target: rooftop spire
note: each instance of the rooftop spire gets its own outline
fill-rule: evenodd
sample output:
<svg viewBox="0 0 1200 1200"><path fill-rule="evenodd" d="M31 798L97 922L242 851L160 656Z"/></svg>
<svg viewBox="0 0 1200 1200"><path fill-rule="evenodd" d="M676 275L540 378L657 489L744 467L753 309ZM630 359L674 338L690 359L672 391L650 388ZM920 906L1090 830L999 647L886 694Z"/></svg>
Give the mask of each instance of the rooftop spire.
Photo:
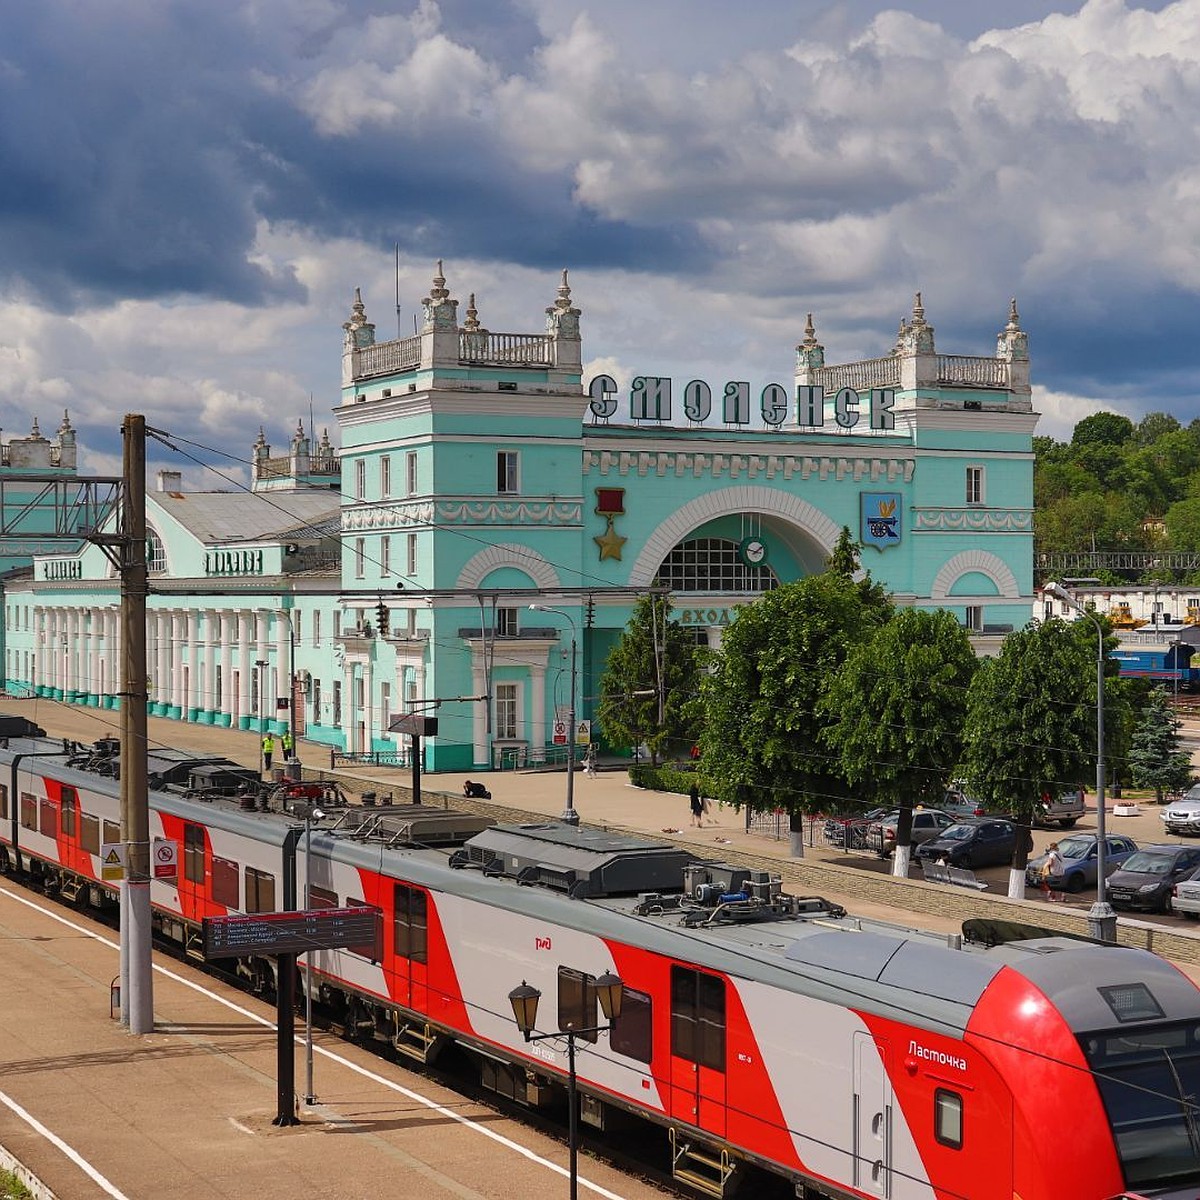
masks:
<svg viewBox="0 0 1200 1200"><path fill-rule="evenodd" d="M925 325L925 311L922 302L922 296L920 291L916 291L915 295L912 313L912 324L916 326Z"/></svg>
<svg viewBox="0 0 1200 1200"><path fill-rule="evenodd" d="M1020 330L1019 317L1017 306L1017 302L1014 296L1010 302L1009 318L1006 330L1011 332Z"/></svg>
<svg viewBox="0 0 1200 1200"><path fill-rule="evenodd" d="M468 331L477 331L480 327L476 305L476 300L475 293L472 292L469 296L466 312L466 319L464 323L464 329Z"/></svg>

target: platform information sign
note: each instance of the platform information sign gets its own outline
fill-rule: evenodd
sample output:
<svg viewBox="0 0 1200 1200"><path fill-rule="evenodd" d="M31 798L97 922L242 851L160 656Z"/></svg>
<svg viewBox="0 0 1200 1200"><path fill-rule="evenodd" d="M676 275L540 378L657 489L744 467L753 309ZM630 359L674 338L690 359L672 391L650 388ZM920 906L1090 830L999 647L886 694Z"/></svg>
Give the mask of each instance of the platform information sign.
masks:
<svg viewBox="0 0 1200 1200"><path fill-rule="evenodd" d="M254 954L260 955L299 954L312 950L374 945L379 910L369 906L306 910L208 918L203 920L203 943L205 960Z"/></svg>

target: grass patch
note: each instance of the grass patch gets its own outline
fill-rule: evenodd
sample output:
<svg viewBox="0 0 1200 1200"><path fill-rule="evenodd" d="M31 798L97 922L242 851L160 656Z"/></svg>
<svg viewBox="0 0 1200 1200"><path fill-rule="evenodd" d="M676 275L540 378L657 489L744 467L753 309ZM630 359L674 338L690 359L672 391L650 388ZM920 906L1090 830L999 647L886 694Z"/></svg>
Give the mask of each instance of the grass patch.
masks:
<svg viewBox="0 0 1200 1200"><path fill-rule="evenodd" d="M0 1169L0 1200L32 1200L32 1194L20 1179L11 1171Z"/></svg>

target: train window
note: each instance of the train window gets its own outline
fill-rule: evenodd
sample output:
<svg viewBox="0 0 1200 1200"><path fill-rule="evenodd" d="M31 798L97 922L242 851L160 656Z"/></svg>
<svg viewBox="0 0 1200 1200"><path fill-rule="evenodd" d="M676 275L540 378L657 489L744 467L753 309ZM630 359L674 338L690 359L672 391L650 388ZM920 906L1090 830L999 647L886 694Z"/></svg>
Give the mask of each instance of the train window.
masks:
<svg viewBox="0 0 1200 1200"><path fill-rule="evenodd" d="M614 1023L610 1035L610 1043L614 1052L645 1063L652 1062L652 1003L649 995L626 987L623 991L621 1013Z"/></svg>
<svg viewBox="0 0 1200 1200"><path fill-rule="evenodd" d="M963 1105L961 1095L946 1089L938 1088L934 1094L935 1120L935 1138L941 1144L956 1149L961 1149L963 1144Z"/></svg>
<svg viewBox="0 0 1200 1200"><path fill-rule="evenodd" d="M416 962L427 962L427 898L423 890L396 883L394 895L394 938L396 954Z"/></svg>
<svg viewBox="0 0 1200 1200"><path fill-rule="evenodd" d="M235 910L239 909L239 864L235 861L219 858L215 854L212 859L211 897L214 902L222 905L228 909Z"/></svg>
<svg viewBox="0 0 1200 1200"><path fill-rule="evenodd" d="M276 911L275 900L275 878L272 874L247 866L245 870L245 913L264 913Z"/></svg>
<svg viewBox="0 0 1200 1200"><path fill-rule="evenodd" d="M377 963L382 961L383 955L383 935L382 912L375 908L375 936L372 942L349 947L351 952ZM346 903L347 907L355 908L370 907L374 908L363 900L348 897Z"/></svg>
<svg viewBox="0 0 1200 1200"><path fill-rule="evenodd" d="M38 810L36 797L29 793L21 793L21 824L24 829L37 830L37 816Z"/></svg>
<svg viewBox="0 0 1200 1200"><path fill-rule="evenodd" d="M8 819L8 790L7 785L0 784L0 819Z"/></svg>
<svg viewBox="0 0 1200 1200"><path fill-rule="evenodd" d="M597 996L594 977L574 969L560 966L558 970L558 1027L560 1031L574 1030L578 1038L591 1042L597 1042Z"/></svg>
<svg viewBox="0 0 1200 1200"><path fill-rule="evenodd" d="M673 967L671 979L671 1020L672 1054L720 1071L725 1071L725 993L723 981L718 977L681 967Z"/></svg>
<svg viewBox="0 0 1200 1200"><path fill-rule="evenodd" d="M205 842L204 829L201 825L184 824L184 879L189 882L203 884L205 879Z"/></svg>
<svg viewBox="0 0 1200 1200"><path fill-rule="evenodd" d="M74 788L64 786L62 790L61 805L61 826L63 835L74 838L76 830L77 795Z"/></svg>
<svg viewBox="0 0 1200 1200"><path fill-rule="evenodd" d="M119 823L105 820L103 823L103 843L121 843L121 835Z"/></svg>
<svg viewBox="0 0 1200 1200"><path fill-rule="evenodd" d="M338 898L336 892L314 885L309 885L307 907L311 909L330 909L338 907Z"/></svg>
<svg viewBox="0 0 1200 1200"><path fill-rule="evenodd" d="M40 803L40 832L47 837L56 838L58 831L57 811L53 802L44 798Z"/></svg>
<svg viewBox="0 0 1200 1200"><path fill-rule="evenodd" d="M100 833L100 823L97 817L84 813L80 813L80 841L81 847L85 852L95 855L99 855L101 846Z"/></svg>

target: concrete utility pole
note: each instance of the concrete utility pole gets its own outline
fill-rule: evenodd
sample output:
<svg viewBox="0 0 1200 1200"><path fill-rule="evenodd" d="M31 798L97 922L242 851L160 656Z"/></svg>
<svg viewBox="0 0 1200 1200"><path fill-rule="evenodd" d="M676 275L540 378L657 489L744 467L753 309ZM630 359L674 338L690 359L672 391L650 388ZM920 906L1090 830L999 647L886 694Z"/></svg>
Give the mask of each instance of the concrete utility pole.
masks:
<svg viewBox="0 0 1200 1200"><path fill-rule="evenodd" d="M149 826L149 809L147 787L147 757L146 597L147 593L145 494L146 435L144 415L126 414L122 429L124 441L122 526L120 530L122 650L121 711L121 832L126 854L125 871L120 893L120 945L121 1021L133 1034L153 1031Z"/></svg>

